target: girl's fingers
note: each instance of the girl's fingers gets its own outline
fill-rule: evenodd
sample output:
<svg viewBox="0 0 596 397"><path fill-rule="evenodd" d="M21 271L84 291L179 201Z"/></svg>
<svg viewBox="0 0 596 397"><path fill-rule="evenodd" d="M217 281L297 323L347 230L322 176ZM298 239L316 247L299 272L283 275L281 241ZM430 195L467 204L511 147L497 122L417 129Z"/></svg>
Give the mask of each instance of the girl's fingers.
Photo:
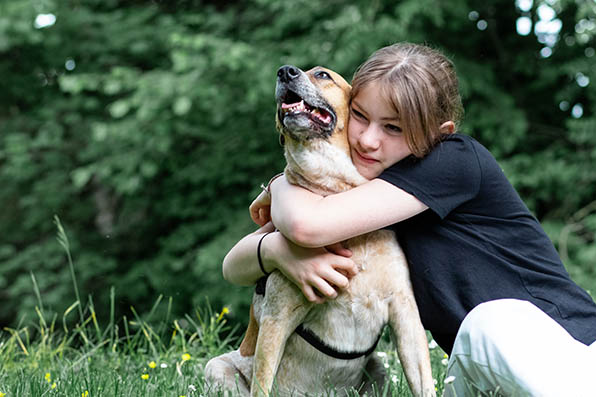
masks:
<svg viewBox="0 0 596 397"><path fill-rule="evenodd" d="M329 284L333 285L340 288L344 288L348 287L349 283L349 279L343 274L335 269L331 268L328 271L321 275L325 281Z"/></svg>
<svg viewBox="0 0 596 397"><path fill-rule="evenodd" d="M260 217L259 217L261 209L266 208L268 212L271 204L271 197L269 193L263 191L254 200L249 207L249 212L252 220L256 223L262 226L263 225L259 223Z"/></svg>
<svg viewBox="0 0 596 397"><path fill-rule="evenodd" d="M350 278L354 277L359 271L358 267L355 262L348 258L343 257L339 256L336 256L332 265L335 270L340 272Z"/></svg>
<svg viewBox="0 0 596 397"><path fill-rule="evenodd" d="M258 224L259 224L259 208L253 208L252 205L251 206L249 209L250 216L253 221L254 222Z"/></svg>
<svg viewBox="0 0 596 397"><path fill-rule="evenodd" d="M270 217L270 210L269 212L270 207L263 207L259 209L258 218L254 221L260 226L262 226L271 220Z"/></svg>
<svg viewBox="0 0 596 397"><path fill-rule="evenodd" d="M328 251L337 255L343 256L346 257L351 257L352 255L352 251L344 247L341 242L339 242L325 247Z"/></svg>
<svg viewBox="0 0 596 397"><path fill-rule="evenodd" d="M317 277L311 281L311 286L317 290L322 296L321 298L329 298L333 299L337 296L337 292L327 281L320 277Z"/></svg>
<svg viewBox="0 0 596 397"><path fill-rule="evenodd" d="M310 285L303 285L302 291L304 295L309 302L320 304L325 302L325 299L317 295L314 290Z"/></svg>

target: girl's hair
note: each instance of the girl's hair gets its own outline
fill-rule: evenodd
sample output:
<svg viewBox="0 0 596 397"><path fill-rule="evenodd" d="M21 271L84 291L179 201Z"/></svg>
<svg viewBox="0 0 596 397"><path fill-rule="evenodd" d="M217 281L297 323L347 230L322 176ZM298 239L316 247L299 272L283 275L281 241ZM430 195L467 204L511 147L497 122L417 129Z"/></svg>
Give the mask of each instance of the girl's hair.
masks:
<svg viewBox="0 0 596 397"><path fill-rule="evenodd" d="M399 116L402 129L409 148L416 157L424 157L441 138L440 125L447 121L453 121L457 127L463 115L463 108L458 88L458 82L453 63L438 51L426 46L409 43L398 43L377 50L369 59L358 68L353 77L351 97L354 98L368 83L377 82L381 88L380 96L390 102Z"/></svg>

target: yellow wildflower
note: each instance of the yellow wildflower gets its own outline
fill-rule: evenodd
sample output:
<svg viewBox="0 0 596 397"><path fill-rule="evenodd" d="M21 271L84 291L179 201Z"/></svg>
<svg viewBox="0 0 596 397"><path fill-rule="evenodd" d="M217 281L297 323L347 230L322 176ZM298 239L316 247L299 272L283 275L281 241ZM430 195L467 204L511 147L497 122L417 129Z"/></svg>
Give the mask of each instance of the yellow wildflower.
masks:
<svg viewBox="0 0 596 397"><path fill-rule="evenodd" d="M157 365L155 361L152 361L147 365L152 369L156 368Z"/></svg>
<svg viewBox="0 0 596 397"><path fill-rule="evenodd" d="M89 396L89 392L87 390L83 392L81 396L82 397L87 397Z"/></svg>
<svg viewBox="0 0 596 397"><path fill-rule="evenodd" d="M5 397L6 395L6 393L0 392L0 397Z"/></svg>
<svg viewBox="0 0 596 397"><path fill-rule="evenodd" d="M186 353L185 352L182 356L182 360L185 361L187 361L191 359L191 358L190 354Z"/></svg>
<svg viewBox="0 0 596 397"><path fill-rule="evenodd" d="M219 322L223 319L224 315L229 313L229 310L227 306L224 306L218 317L217 322Z"/></svg>
<svg viewBox="0 0 596 397"><path fill-rule="evenodd" d="M57 386L56 382L55 382L51 385L51 389L55 389Z"/></svg>
<svg viewBox="0 0 596 397"><path fill-rule="evenodd" d="M45 374L45 378L48 383L52 382L51 381L51 376L50 372L48 372Z"/></svg>
<svg viewBox="0 0 596 397"><path fill-rule="evenodd" d="M149 378L149 374L142 374L141 377L143 380L148 380Z"/></svg>

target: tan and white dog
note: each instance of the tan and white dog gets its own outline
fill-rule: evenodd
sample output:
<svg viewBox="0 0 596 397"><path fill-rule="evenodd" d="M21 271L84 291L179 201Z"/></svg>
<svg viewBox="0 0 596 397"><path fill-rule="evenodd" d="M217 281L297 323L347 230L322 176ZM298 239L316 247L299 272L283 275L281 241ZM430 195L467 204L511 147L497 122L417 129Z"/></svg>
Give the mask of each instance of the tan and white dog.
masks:
<svg viewBox="0 0 596 397"><path fill-rule="evenodd" d="M276 270L267 278L265 295L254 294L249 328L239 350L212 359L205 369L207 383L214 387L222 387L235 395L269 395L274 388L274 395L321 395L333 389L341 396L356 388L362 394L371 391L373 384L382 389L384 382L384 368L372 352L385 325L390 326L410 389L415 396L434 396L435 392L425 332L420 320L410 281L407 263L392 231L380 230L350 239L344 243L353 253L352 258L360 270L346 289L340 291L336 299L317 305L307 301L298 287ZM348 108L351 87L339 74L320 66L305 72L292 66L279 68L276 91L277 109L277 126L283 140L287 165L284 171L289 182L306 188L322 196L344 191L366 182L352 164L347 138Z"/></svg>

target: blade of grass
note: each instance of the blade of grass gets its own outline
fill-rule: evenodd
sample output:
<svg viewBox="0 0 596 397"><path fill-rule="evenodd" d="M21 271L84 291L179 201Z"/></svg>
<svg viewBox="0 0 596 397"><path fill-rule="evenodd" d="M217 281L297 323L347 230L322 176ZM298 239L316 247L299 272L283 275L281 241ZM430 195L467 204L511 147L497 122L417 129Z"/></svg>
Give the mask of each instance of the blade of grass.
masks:
<svg viewBox="0 0 596 397"><path fill-rule="evenodd" d="M70 251L70 246L68 238L58 216L56 214L54 217L54 222L58 230L57 237L58 242L62 246L65 251L67 258L76 298L79 303L81 302L79 291L76 279L74 267ZM83 324L84 320L83 310L80 304L77 307L79 312L80 320Z"/></svg>
<svg viewBox="0 0 596 397"><path fill-rule="evenodd" d="M11 339L16 339L17 342L26 356L29 356L29 353L19 334L21 332L11 328L5 327L4 330L8 332L12 335Z"/></svg>
<svg viewBox="0 0 596 397"><path fill-rule="evenodd" d="M89 303L89 309L91 313L91 316L98 340L102 341L102 334L99 325L97 321L96 312L94 306L93 300L91 295L90 294L88 299Z"/></svg>
<svg viewBox="0 0 596 397"><path fill-rule="evenodd" d="M144 321L139 317L134 307L131 307L131 310L137 321L138 322L142 332L152 351L155 357L158 357L157 349L156 349L151 337L149 333L146 328L148 327Z"/></svg>
<svg viewBox="0 0 596 397"><path fill-rule="evenodd" d="M115 288L113 285L110 289L110 318L109 323L110 337L110 346L114 346L115 322L114 324L115 308Z"/></svg>
<svg viewBox="0 0 596 397"><path fill-rule="evenodd" d="M31 270L30 275L33 283L34 291L35 293L38 301L39 307L42 313L44 312L43 303L41 297L40 291L33 272Z"/></svg>

